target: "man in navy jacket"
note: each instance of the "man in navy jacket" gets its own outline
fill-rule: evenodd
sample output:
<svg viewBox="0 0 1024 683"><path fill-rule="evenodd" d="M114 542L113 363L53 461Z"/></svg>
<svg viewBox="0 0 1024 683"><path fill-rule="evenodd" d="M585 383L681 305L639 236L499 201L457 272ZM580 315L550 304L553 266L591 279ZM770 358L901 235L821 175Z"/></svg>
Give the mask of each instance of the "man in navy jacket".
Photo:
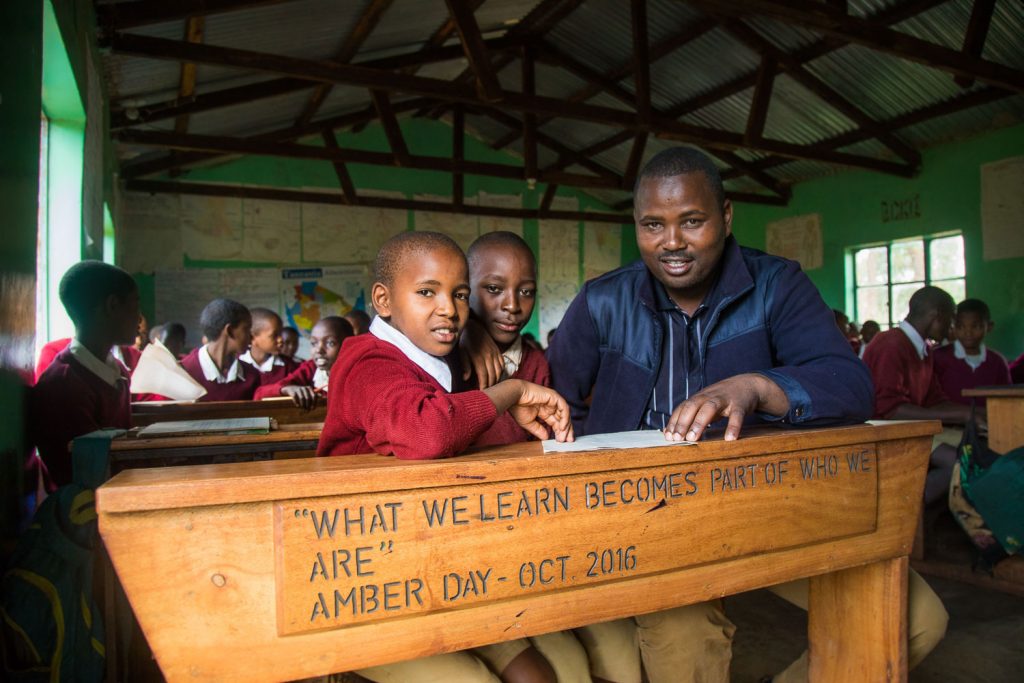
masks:
<svg viewBox="0 0 1024 683"><path fill-rule="evenodd" d="M739 246L731 233L732 210L716 167L701 151L676 147L657 154L643 169L634 188L636 234L642 260L587 282L564 315L548 353L554 388L568 400L576 435L659 428L671 440L698 440L711 424L725 421L725 440L737 439L744 423L773 422L810 426L862 422L872 415L874 396L870 374L834 323L834 315L797 263ZM626 659L633 625L650 681L727 681L733 628L715 601L599 625L606 643L614 623L621 625L621 652L606 658ZM936 595L914 574L910 586L910 664L918 662L942 638L946 614ZM780 595L806 608L806 580L777 587ZM806 655L777 677L776 681L806 680Z"/></svg>

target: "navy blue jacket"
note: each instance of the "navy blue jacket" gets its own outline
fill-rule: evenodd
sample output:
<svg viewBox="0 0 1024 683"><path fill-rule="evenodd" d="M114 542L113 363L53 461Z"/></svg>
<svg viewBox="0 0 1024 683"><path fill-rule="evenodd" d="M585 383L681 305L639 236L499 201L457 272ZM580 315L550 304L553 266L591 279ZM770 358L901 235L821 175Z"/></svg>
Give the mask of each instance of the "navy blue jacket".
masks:
<svg viewBox="0 0 1024 683"><path fill-rule="evenodd" d="M790 410L782 420L795 425L818 426L865 421L872 413L874 392L870 374L835 324L834 314L824 303L814 285L795 262L739 246L731 235L726 241L718 283L712 289L700 340L703 387L742 373L758 372L775 382L788 395ZM555 334L548 354L554 388L569 402L576 435L614 432L638 429L658 374L664 340L663 324L654 295L655 280L641 260L587 282L568 309ZM760 414L747 422L779 419Z"/></svg>

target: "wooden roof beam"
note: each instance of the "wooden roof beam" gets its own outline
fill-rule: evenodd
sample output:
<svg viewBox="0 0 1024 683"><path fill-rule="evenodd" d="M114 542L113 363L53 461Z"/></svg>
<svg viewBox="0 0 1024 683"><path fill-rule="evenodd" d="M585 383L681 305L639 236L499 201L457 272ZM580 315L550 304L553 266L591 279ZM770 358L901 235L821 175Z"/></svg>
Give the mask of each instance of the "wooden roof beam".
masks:
<svg viewBox="0 0 1024 683"><path fill-rule="evenodd" d="M648 137L647 133L640 133L635 136L623 179L622 190L632 191L635 184L643 157Z"/></svg>
<svg viewBox="0 0 1024 683"><path fill-rule="evenodd" d="M523 113L523 153L525 173L528 183L536 183L538 167L538 154L536 117L531 113ZM522 62L521 84L523 93L530 96L535 95L535 76L534 49L528 45L523 47Z"/></svg>
<svg viewBox="0 0 1024 683"><path fill-rule="evenodd" d="M355 205L359 203L356 189L346 166L344 162L338 161L332 162L344 197L344 204ZM332 130L323 130L322 137L326 148L333 150L338 150L339 148L335 132Z"/></svg>
<svg viewBox="0 0 1024 683"><path fill-rule="evenodd" d="M647 7L647 0L631 0L631 21L633 52L633 71L635 91L634 104L640 121L650 121L652 112L649 49Z"/></svg>
<svg viewBox="0 0 1024 683"><path fill-rule="evenodd" d="M980 57L982 54L996 0L975 0L964 39L962 50L964 54L973 57ZM973 78L962 76L954 76L955 83L963 88L971 87L974 82Z"/></svg>
<svg viewBox="0 0 1024 683"><path fill-rule="evenodd" d="M503 96L503 91L495 73L492 69L490 59L472 9L469 4L468 0L446 0L450 13L460 37L466 57L475 75L478 92L483 100L494 102L500 101Z"/></svg>
<svg viewBox="0 0 1024 683"><path fill-rule="evenodd" d="M745 143L751 146L762 140L772 93L775 75L775 58L765 53L762 57L757 80L748 116L744 137Z"/></svg>
<svg viewBox="0 0 1024 683"><path fill-rule="evenodd" d="M464 160L465 156L465 111L463 105L457 105L453 108L452 117L453 121L452 140L452 157L456 164ZM452 196L453 204L457 207L463 207L465 194L464 185L464 174L456 170L452 175Z"/></svg>
<svg viewBox="0 0 1024 683"><path fill-rule="evenodd" d="M408 166L410 162L410 155L401 128L391 104L390 98L385 91L371 90L370 93L393 155L395 160L395 164L402 167Z"/></svg>
<svg viewBox="0 0 1024 683"><path fill-rule="evenodd" d="M739 17L755 14L764 16L886 54L958 75L975 79L999 87L1024 93L1024 71L969 55L884 27L881 23L837 12L829 6L804 0L791 0L785 3L774 0L733 0L724 4L717 0L684 0L690 4L712 11Z"/></svg>

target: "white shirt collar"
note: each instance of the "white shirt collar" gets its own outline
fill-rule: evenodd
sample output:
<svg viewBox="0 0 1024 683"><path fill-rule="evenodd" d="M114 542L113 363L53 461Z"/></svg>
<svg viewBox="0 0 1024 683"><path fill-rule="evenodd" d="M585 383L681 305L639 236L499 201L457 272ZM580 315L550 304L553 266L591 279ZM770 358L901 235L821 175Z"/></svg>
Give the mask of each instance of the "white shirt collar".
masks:
<svg viewBox="0 0 1024 683"><path fill-rule="evenodd" d="M317 368L312 379L314 389L322 389L326 391L329 383L329 372L324 370L321 368Z"/></svg>
<svg viewBox="0 0 1024 683"><path fill-rule="evenodd" d="M95 375L110 385L116 387L118 382L125 379L122 370L125 366L115 359L111 352L107 353L106 358L101 361L75 338L69 343L69 351L80 364Z"/></svg>
<svg viewBox="0 0 1024 683"><path fill-rule="evenodd" d="M224 375L222 374L213 360L206 345L203 345L198 352L198 358L203 374L207 381L223 384L244 379L244 371L237 357Z"/></svg>
<svg viewBox="0 0 1024 683"><path fill-rule="evenodd" d="M502 380L510 378L517 372L522 361L523 353L523 342L521 336L517 336L515 340L506 351L502 354L503 368L503 372L500 378Z"/></svg>
<svg viewBox="0 0 1024 683"><path fill-rule="evenodd" d="M923 359L927 356L928 348L924 339L916 329L908 321L904 320L899 323L899 329L903 331L910 340L914 347L919 357Z"/></svg>
<svg viewBox="0 0 1024 683"><path fill-rule="evenodd" d="M284 361L277 354L269 355L262 364L257 364L253 359L250 348L237 359L256 368L262 373L270 373L275 366L285 366Z"/></svg>
<svg viewBox="0 0 1024 683"><path fill-rule="evenodd" d="M397 347L411 361L434 378L446 391L451 392L452 384L451 370L445 361L424 351L418 347L401 332L392 326L378 315L371 323L369 332L376 337Z"/></svg>
<svg viewBox="0 0 1024 683"><path fill-rule="evenodd" d="M981 343L979 347L979 354L975 355L968 355L965 348L959 340L955 340L953 346L954 356L959 359L964 360L973 370L977 370L985 361L987 352L984 343Z"/></svg>

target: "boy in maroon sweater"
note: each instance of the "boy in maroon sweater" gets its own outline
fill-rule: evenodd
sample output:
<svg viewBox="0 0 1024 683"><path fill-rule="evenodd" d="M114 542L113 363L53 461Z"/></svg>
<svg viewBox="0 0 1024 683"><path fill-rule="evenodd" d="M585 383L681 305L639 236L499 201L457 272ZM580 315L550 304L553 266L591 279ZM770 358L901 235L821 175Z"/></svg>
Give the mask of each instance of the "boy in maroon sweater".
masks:
<svg viewBox="0 0 1024 683"><path fill-rule="evenodd" d="M36 447L55 487L71 483L72 471L68 445L72 439L102 428L130 428L129 370L111 355L114 345L131 344L137 331L140 317L138 289L131 276L119 268L97 261L82 261L69 269L60 282L59 296L75 326L76 334L67 347L58 353L31 390L28 414L30 442Z"/></svg>
<svg viewBox="0 0 1024 683"><path fill-rule="evenodd" d="M181 366L208 391L198 401L218 401L251 400L260 382L259 372L251 366L240 361L239 356L247 350L251 342L251 314L244 305L229 299L215 299L206 306L200 315L200 325L207 342L181 359Z"/></svg>
<svg viewBox="0 0 1024 683"><path fill-rule="evenodd" d="M291 373L278 382L270 384L263 384L256 391L255 400L289 395L297 405L309 411L315 406L318 395L326 395L330 372L341 348L342 342L354 334L352 327L347 319L336 316L328 316L319 320L311 331L310 339L312 358L302 363Z"/></svg>
<svg viewBox="0 0 1024 683"><path fill-rule="evenodd" d="M524 342L521 331L531 318L536 300L537 283L535 257L526 242L513 232L496 231L480 236L469 248L467 254L471 288L470 305L475 323L495 346L500 359L500 368L496 364L491 371L498 379L520 379L544 386L550 386L550 368L542 352ZM474 446L498 445L530 440L531 434L518 425L511 415L506 414L499 417L491 428L474 442ZM474 377L469 377L470 386L478 385Z"/></svg>
<svg viewBox="0 0 1024 683"><path fill-rule="evenodd" d="M249 348L238 359L254 368L259 374L261 384L272 384L280 382L286 376L298 368L299 363L283 356L279 355L283 342L283 324L279 315L269 309L260 307L250 309L252 321L252 340Z"/></svg>
<svg viewBox="0 0 1024 683"><path fill-rule="evenodd" d="M465 256L451 238L435 232L405 232L387 241L377 255L371 297L377 313L368 334L348 338L331 374L327 415L318 448L318 456L376 452L406 459L427 459L454 456L466 449L504 413L510 411L517 423L539 438L546 438L549 426L560 441L573 439L567 404L555 391L517 379L502 381L487 390L451 394L452 373L445 359L454 349L469 313L470 290ZM553 668L528 641L518 640L472 650L506 681L556 681ZM359 671L372 680L441 680L431 672L436 662L430 658ZM456 662L471 672L477 659L465 651L442 656L447 663Z"/></svg>
<svg viewBox="0 0 1024 683"><path fill-rule="evenodd" d="M971 405L971 398L962 396L962 390L983 386L998 386L1011 384L1010 372L1006 359L996 351L985 347L984 338L993 327L989 306L979 299L967 299L958 304L954 326L955 341L949 345L936 349L934 353L934 368L944 392L950 400L967 405ZM980 407L985 405L984 399L975 399Z"/></svg>

